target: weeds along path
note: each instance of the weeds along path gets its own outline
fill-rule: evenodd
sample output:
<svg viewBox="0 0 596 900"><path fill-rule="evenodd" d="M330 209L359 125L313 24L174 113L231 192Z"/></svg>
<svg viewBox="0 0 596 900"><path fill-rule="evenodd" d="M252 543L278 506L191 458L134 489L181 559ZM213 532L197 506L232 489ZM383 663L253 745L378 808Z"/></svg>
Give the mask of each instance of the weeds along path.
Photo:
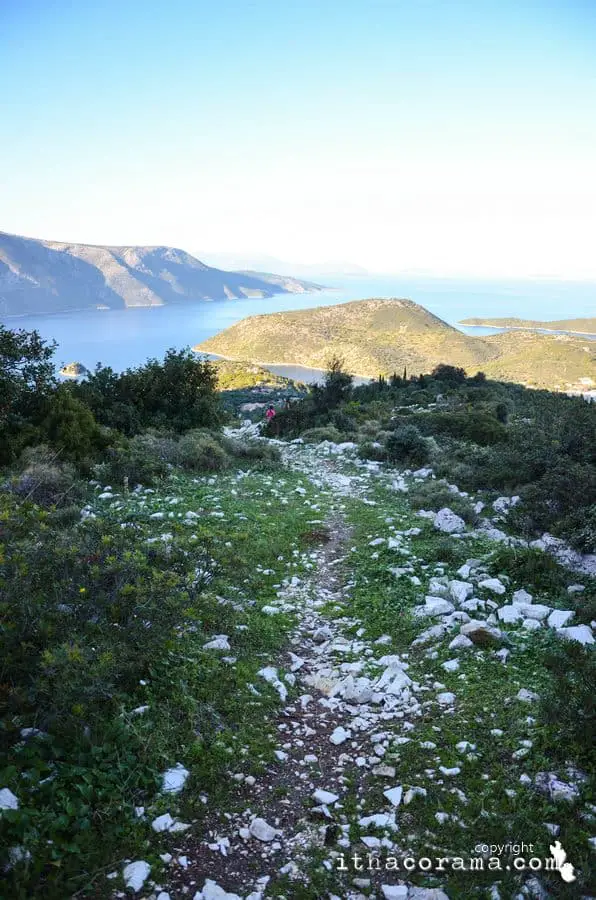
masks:
<svg viewBox="0 0 596 900"><path fill-rule="evenodd" d="M278 708L263 725L273 737L266 752L252 760L250 745L229 758L227 799L216 806L205 796L206 815L200 824L174 840L166 857L165 890L156 900L260 900L264 898L352 900L462 900L588 896L590 845L588 839L596 809L589 802L594 785L538 720L538 700L545 683L542 655L554 631L545 618L553 612L564 618L560 599L541 597L541 604L504 572L490 569L496 539L479 529L444 534L410 507L403 477L350 456L350 449L314 448L296 443L279 445L286 466L305 477L328 505L327 519L313 527L310 571L284 585L265 611L295 616L288 649L262 666L253 690L277 695ZM554 837L561 838L577 883L564 883L558 873L513 870L508 849L499 852L498 866L477 868L485 846L524 844L532 858L547 860ZM398 861L425 859L425 866L406 870ZM451 871L445 860L463 858L464 868ZM520 603L514 619L499 610L513 607ZM428 477L429 471L409 475L409 481Z"/></svg>
<svg viewBox="0 0 596 900"><path fill-rule="evenodd" d="M390 740L404 740L423 710L416 694L418 688L407 675L408 663L392 652L390 635L371 640L362 621L349 612L351 581L350 564L352 529L346 521L346 502L376 506L368 497L376 467L354 472L333 457L314 456L299 445L287 445L282 449L285 464L311 479L313 486L333 491L330 513L323 527L312 532L319 548L312 554L316 567L310 577L279 592L275 605L282 611L291 608L298 616L287 653L259 673L279 695L283 705L276 723L277 745L273 751L274 761L256 777L247 775L241 764L231 768L230 779L238 784L233 802L206 815L201 840L195 834L177 845L182 864L172 869L167 888L175 898L195 891L196 900L274 897L319 897L338 890L340 897L360 897L353 871L346 880L337 850L349 851L354 827L370 833L365 846L392 846L372 834L398 832L395 812L403 792L396 779L396 768L383 760ZM371 806L367 799L374 781L386 794ZM382 878L376 877L366 883L383 891ZM379 896L389 896L390 884ZM329 850L339 866L329 861Z"/></svg>

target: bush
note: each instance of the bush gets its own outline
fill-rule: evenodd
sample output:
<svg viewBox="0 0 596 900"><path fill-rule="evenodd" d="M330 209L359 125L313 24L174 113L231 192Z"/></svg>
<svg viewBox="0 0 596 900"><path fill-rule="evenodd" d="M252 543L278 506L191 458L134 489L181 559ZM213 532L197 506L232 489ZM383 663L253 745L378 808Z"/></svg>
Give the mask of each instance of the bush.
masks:
<svg viewBox="0 0 596 900"><path fill-rule="evenodd" d="M596 505L596 471L592 465L576 462L561 460L536 481L524 487L520 492L522 502L514 511L511 520L527 534L555 529L559 533L565 535L571 523L573 531L577 526L577 507Z"/></svg>
<svg viewBox="0 0 596 900"><path fill-rule="evenodd" d="M279 464L281 457L278 449L271 445L262 441L252 440L239 441L228 438L223 438L221 442L226 452L231 456L237 459L248 461L253 464L257 468L268 468L273 467Z"/></svg>
<svg viewBox="0 0 596 900"><path fill-rule="evenodd" d="M365 442L360 444L358 450L358 454L360 458L374 461L383 462L387 460L387 453L384 446L376 444L372 442Z"/></svg>
<svg viewBox="0 0 596 900"><path fill-rule="evenodd" d="M534 589L538 591L553 594L565 590L568 579L568 575L561 567L552 556L539 550L507 547L503 546L494 553L491 560L491 570L496 573L505 571L510 576L516 587Z"/></svg>
<svg viewBox="0 0 596 900"><path fill-rule="evenodd" d="M429 442L424 438L417 427L412 425L403 425L398 427L386 442L386 451L388 460L393 463L402 462L408 465L422 465L427 462L430 454Z"/></svg>
<svg viewBox="0 0 596 900"><path fill-rule="evenodd" d="M181 438L179 444L180 462L184 468L194 471L219 471L227 468L230 463L230 459L222 445L211 433L203 431L191 431Z"/></svg>
<svg viewBox="0 0 596 900"><path fill-rule="evenodd" d="M40 404L55 390L56 384L52 358L56 344L47 345L36 331L10 330L0 324L0 464L10 464L16 459L25 446L40 440L38 428Z"/></svg>
<svg viewBox="0 0 596 900"><path fill-rule="evenodd" d="M117 525L91 519L74 529L52 528L45 513L29 504L17 507L4 495L0 541L4 546L0 616L0 680L8 715L26 716L44 730L59 722L61 730L81 731L103 716L107 707L115 710L124 691L132 691L189 607L200 588L190 585L186 571L189 563L181 550L130 543L130 536Z"/></svg>
<svg viewBox="0 0 596 900"><path fill-rule="evenodd" d="M330 441L336 443L342 442L343 438L342 434L332 425L310 428L303 432L301 436L306 443L319 443L323 441Z"/></svg>
<svg viewBox="0 0 596 900"><path fill-rule="evenodd" d="M596 656L591 649L576 642L554 639L544 659L544 664L551 674L551 683L542 696L540 708L541 717L554 731L556 738L551 745L559 748L563 762L571 758L582 764L592 765L594 749L596 745L596 706L593 701L596 690Z"/></svg>
<svg viewBox="0 0 596 900"><path fill-rule="evenodd" d="M94 476L103 483L114 483L122 487L126 478L131 488L138 484L151 486L168 473L171 459L176 459L178 451L176 442L165 439L160 440L151 435L138 435L129 440L124 440L116 446L109 449L103 462L94 467Z"/></svg>
<svg viewBox="0 0 596 900"><path fill-rule="evenodd" d="M44 507L71 505L74 500L84 495L84 487L77 474L76 470L72 464L62 462L55 451L44 445L28 448L23 452L20 460L22 471L9 482L9 489L22 500L26 500Z"/></svg>
<svg viewBox="0 0 596 900"><path fill-rule="evenodd" d="M200 359L189 350L176 351L171 349L166 352L163 362L152 358L142 366L117 374L107 367L99 367L84 381L72 387L77 396L94 412L98 420L109 427L114 427L129 435L150 427L168 429L178 432L204 427L212 427L221 423L222 415L216 390L218 374L211 364Z"/></svg>
<svg viewBox="0 0 596 900"><path fill-rule="evenodd" d="M81 401L72 395L69 386L59 386L44 402L45 412L40 424L40 432L44 441L59 449L61 457L78 463L82 463L96 458L99 452L106 447L108 440L98 425L91 410Z"/></svg>
<svg viewBox="0 0 596 900"><path fill-rule="evenodd" d="M419 427L427 434L446 434L458 439L471 441L482 446L497 444L507 440L508 436L507 428L490 413L484 410L475 410L468 412L431 412L424 416Z"/></svg>

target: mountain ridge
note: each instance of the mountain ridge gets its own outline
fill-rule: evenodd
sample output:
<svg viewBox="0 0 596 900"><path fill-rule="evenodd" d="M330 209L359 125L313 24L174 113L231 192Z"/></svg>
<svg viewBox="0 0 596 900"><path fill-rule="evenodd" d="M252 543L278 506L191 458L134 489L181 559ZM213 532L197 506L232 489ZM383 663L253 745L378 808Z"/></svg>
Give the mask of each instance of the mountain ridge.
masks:
<svg viewBox="0 0 596 900"><path fill-rule="evenodd" d="M229 272L209 266L182 249L160 245L106 245L36 239L0 231L0 314L11 315L64 312L101 307L113 308L150 307L195 300L204 301L250 297L270 297L277 293L299 293L322 290L322 286L290 277L257 273Z"/></svg>

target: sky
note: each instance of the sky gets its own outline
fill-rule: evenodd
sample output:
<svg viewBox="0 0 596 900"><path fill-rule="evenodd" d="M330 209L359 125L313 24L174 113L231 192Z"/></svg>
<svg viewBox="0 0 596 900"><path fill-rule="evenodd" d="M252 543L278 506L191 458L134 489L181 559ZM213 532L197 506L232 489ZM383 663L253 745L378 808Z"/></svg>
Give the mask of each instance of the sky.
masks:
<svg viewBox="0 0 596 900"><path fill-rule="evenodd" d="M33 237L85 243L174 245L194 254L212 251L267 254L295 262L351 261L375 272L421 271L441 275L596 279L596 3L586 0L465 0L385 0L216 0L170 0L158 3L135 0L0 0L0 229Z"/></svg>

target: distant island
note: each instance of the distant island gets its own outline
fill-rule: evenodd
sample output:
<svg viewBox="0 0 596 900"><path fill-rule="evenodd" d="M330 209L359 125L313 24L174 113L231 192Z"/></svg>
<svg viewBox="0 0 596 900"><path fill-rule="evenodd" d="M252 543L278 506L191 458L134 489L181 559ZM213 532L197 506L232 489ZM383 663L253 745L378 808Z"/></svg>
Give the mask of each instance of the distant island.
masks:
<svg viewBox="0 0 596 900"><path fill-rule="evenodd" d="M253 297L266 298L281 293L300 293L322 291L322 285L288 276L257 272L232 272L210 267L182 250L164 246L112 246L66 243L28 238L0 232L0 315L9 316L97 309L122 309L132 307L153 307L194 301L229 300Z"/></svg>
<svg viewBox="0 0 596 900"><path fill-rule="evenodd" d="M464 319L457 324L475 327L488 327L533 330L533 329L556 332L561 331L577 334L596 334L596 318L582 318L558 320L531 320L512 317L504 318L493 318L473 317Z"/></svg>
<svg viewBox="0 0 596 900"><path fill-rule="evenodd" d="M248 317L193 348L197 351L264 364L292 364L324 369L333 354L340 356L351 373L371 377L403 372L404 367L410 375L428 373L440 362L462 367L471 375L481 370L489 377L554 390L586 390L596 385L596 342L565 335L547 335L529 331L506 332L489 336L475 337L463 333L409 299L370 299L326 307Z"/></svg>

